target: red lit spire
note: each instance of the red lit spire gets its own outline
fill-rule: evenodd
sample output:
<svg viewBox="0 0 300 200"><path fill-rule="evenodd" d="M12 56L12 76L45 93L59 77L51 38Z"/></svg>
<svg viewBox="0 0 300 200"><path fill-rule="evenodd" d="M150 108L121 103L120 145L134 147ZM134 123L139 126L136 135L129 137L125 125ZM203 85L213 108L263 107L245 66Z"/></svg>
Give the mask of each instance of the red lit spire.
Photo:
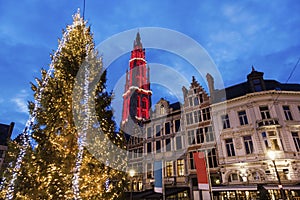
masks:
<svg viewBox="0 0 300 200"><path fill-rule="evenodd" d="M151 106L151 97L152 93L150 89L149 72L149 67L147 67L147 63L145 59L145 50L142 45L141 38L139 32L138 32L134 41L133 48L129 62L129 71L126 72L126 77L125 90L123 96L123 107L122 120L122 124L131 119L134 122L138 122L150 119L150 115L149 111Z"/></svg>

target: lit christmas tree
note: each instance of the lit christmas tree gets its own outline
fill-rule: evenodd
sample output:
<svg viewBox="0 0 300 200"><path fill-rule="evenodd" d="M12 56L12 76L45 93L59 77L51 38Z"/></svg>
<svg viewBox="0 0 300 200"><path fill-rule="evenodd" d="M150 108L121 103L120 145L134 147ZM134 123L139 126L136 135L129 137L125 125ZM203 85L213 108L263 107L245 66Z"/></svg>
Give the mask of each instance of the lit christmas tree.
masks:
<svg viewBox="0 0 300 200"><path fill-rule="evenodd" d="M46 71L42 69L42 78L37 80L37 85L32 84L32 88L35 93L35 99L38 99L39 106L37 107L35 102L30 102L29 106L31 114L35 116L35 122L32 127L32 137L36 144L34 150L28 149L22 159L20 171L7 171L0 198L27 199L124 199L124 189L126 185L125 172L111 167L118 164L122 169L126 167L124 157L113 149L125 149L125 139L115 132L115 124L110 106L111 102L111 94L106 91L106 74L102 67L102 61L98 57L90 30L78 12L74 17L73 24L67 27L57 51L52 57L52 62L53 74L49 75ZM19 173L9 191L7 184L13 173Z"/></svg>

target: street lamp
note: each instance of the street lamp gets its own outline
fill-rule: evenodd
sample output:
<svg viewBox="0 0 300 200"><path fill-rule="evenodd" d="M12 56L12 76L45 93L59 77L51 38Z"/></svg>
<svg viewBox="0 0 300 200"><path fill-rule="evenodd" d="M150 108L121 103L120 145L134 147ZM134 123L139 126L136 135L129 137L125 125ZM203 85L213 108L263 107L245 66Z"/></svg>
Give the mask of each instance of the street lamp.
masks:
<svg viewBox="0 0 300 200"><path fill-rule="evenodd" d="M132 180L135 174L135 170L133 169L132 168L129 172L129 176L131 177L130 180L131 187L130 185L131 189L130 194L130 200L134 199L132 197L133 185L133 181Z"/></svg>
<svg viewBox="0 0 300 200"><path fill-rule="evenodd" d="M268 154L269 158L272 160L274 167L275 171L278 181L278 187L280 190L281 198L284 200L285 200L285 195L282 185L281 181L277 168L275 161L275 152L270 150L269 150L267 154Z"/></svg>

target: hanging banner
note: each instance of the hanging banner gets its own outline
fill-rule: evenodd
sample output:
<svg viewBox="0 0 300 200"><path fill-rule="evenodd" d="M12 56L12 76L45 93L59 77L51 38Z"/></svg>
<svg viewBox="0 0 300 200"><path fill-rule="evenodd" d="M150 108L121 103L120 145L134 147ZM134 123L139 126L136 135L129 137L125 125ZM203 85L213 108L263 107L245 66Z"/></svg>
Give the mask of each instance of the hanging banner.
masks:
<svg viewBox="0 0 300 200"><path fill-rule="evenodd" d="M163 182L162 184L162 161L155 161L154 164L154 180L155 178L154 187L154 192L159 193L163 193L162 186Z"/></svg>
<svg viewBox="0 0 300 200"><path fill-rule="evenodd" d="M198 183L198 189L201 190L209 190L208 176L207 171L206 164L205 153L203 152L195 152L193 155L195 164L196 166L197 177Z"/></svg>

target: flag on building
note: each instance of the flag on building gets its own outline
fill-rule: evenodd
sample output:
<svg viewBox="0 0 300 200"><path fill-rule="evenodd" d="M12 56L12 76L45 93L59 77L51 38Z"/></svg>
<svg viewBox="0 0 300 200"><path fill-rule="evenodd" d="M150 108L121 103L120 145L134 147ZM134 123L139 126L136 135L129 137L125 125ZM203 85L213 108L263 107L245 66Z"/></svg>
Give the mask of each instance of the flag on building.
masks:
<svg viewBox="0 0 300 200"><path fill-rule="evenodd" d="M205 153L203 152L195 152L193 155L195 164L196 166L197 177L198 183L198 189L201 190L209 190L209 186L207 170L206 165Z"/></svg>
<svg viewBox="0 0 300 200"><path fill-rule="evenodd" d="M155 178L154 187L154 192L159 193L163 193L162 176L162 161L155 161L154 164L154 180Z"/></svg>

